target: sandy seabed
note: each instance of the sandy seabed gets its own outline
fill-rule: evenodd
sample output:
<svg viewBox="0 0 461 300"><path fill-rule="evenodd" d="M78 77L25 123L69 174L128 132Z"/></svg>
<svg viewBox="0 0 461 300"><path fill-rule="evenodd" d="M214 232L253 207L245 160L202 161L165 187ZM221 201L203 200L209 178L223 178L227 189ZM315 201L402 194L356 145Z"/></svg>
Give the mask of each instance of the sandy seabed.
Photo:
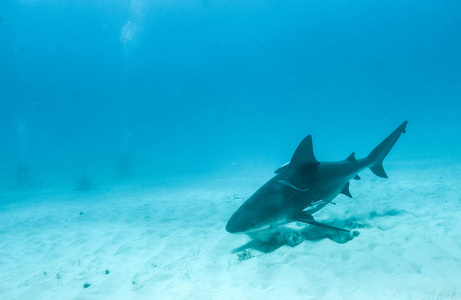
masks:
<svg viewBox="0 0 461 300"><path fill-rule="evenodd" d="M315 215L318 220L337 226L353 229L351 234L331 231L307 225L291 224L272 237L264 236L253 241L248 235L227 233L224 228L229 216L269 177L193 178L178 180L166 185L141 183L98 187L85 193L71 190L50 190L4 191L0 196L0 299L461 299L461 164L411 163L384 164L390 179L376 178L369 170L361 173L362 180L351 182L352 200L340 194L335 200L336 206L330 205Z"/></svg>

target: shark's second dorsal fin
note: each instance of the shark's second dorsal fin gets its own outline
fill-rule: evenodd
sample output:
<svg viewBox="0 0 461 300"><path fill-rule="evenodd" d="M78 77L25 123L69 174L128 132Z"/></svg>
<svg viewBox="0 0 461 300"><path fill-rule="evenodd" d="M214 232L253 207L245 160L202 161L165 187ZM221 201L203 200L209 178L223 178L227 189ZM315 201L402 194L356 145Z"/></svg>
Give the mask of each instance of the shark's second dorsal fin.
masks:
<svg viewBox="0 0 461 300"><path fill-rule="evenodd" d="M343 188L341 192L343 194L351 198L352 198L352 196L349 189L350 184L348 181Z"/></svg>
<svg viewBox="0 0 461 300"><path fill-rule="evenodd" d="M355 155L355 152L354 152L345 160L349 161L354 162L356 161Z"/></svg>
<svg viewBox="0 0 461 300"><path fill-rule="evenodd" d="M296 150L291 160L290 165L291 167L298 168L298 167L310 164L317 165L319 164L314 155L313 150L312 136L308 135L300 144Z"/></svg>

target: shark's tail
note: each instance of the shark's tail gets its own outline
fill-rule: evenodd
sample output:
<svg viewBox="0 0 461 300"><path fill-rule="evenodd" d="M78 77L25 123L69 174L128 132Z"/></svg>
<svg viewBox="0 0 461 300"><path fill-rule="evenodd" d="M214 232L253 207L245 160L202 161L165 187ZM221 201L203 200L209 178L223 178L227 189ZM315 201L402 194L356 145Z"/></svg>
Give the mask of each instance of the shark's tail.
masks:
<svg viewBox="0 0 461 300"><path fill-rule="evenodd" d="M391 134L382 142L368 155L367 159L370 160L370 170L376 175L380 177L386 178L388 177L384 170L382 163L384 159L390 151L396 142L399 138L401 134L406 132L405 129L408 122L409 121L405 121Z"/></svg>

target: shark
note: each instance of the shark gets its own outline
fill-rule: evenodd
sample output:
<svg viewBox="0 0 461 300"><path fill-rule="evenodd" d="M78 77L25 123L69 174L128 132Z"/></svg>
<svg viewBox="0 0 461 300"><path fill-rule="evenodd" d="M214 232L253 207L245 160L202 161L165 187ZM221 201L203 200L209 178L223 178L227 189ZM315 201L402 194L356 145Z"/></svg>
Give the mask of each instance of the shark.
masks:
<svg viewBox="0 0 461 300"><path fill-rule="evenodd" d="M383 166L383 161L402 134L406 132L407 121L405 121L385 139L365 158L356 159L355 152L342 161L332 162L318 162L314 155L312 138L311 134L304 138L295 151L290 161L274 171L276 175L262 186L236 210L227 222L226 231L230 233L249 233L293 222L299 222L335 230L350 232L346 229L336 227L316 221L312 215L329 204L335 204L333 201L340 193L352 198L349 187L351 180L360 180L359 173L368 167L377 177L388 178Z"/></svg>

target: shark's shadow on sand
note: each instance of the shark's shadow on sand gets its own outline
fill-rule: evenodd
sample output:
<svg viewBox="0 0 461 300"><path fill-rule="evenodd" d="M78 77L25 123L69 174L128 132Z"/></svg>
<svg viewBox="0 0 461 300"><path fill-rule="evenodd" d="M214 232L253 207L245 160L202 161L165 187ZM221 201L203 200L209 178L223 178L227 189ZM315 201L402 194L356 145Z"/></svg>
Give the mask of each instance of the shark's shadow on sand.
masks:
<svg viewBox="0 0 461 300"><path fill-rule="evenodd" d="M328 229L320 227L309 226L303 228L281 227L260 231L255 234L248 234L251 239L249 242L231 251L235 253L251 249L266 253L272 252L284 246L294 247L306 240L311 241L317 241L325 239L329 239L340 244L344 244L350 241L355 237L359 235L359 232L354 230L350 232L341 231Z"/></svg>
<svg viewBox="0 0 461 300"><path fill-rule="evenodd" d="M335 226L339 226L351 228L353 229L349 232L334 230L322 227L314 226L295 227L289 226L283 226L272 229L271 228L251 234L247 233L251 240L247 243L233 250L232 253L244 252L250 249L256 250L265 253L270 253L284 246L294 247L305 241L318 241L328 239L339 244L346 244L361 234L358 229L375 227L382 230L379 226L373 225L373 220L385 217L395 217L401 214L412 214L404 210L398 210L394 209L381 213L374 211L370 212L368 216L364 217L353 217L331 222Z"/></svg>

